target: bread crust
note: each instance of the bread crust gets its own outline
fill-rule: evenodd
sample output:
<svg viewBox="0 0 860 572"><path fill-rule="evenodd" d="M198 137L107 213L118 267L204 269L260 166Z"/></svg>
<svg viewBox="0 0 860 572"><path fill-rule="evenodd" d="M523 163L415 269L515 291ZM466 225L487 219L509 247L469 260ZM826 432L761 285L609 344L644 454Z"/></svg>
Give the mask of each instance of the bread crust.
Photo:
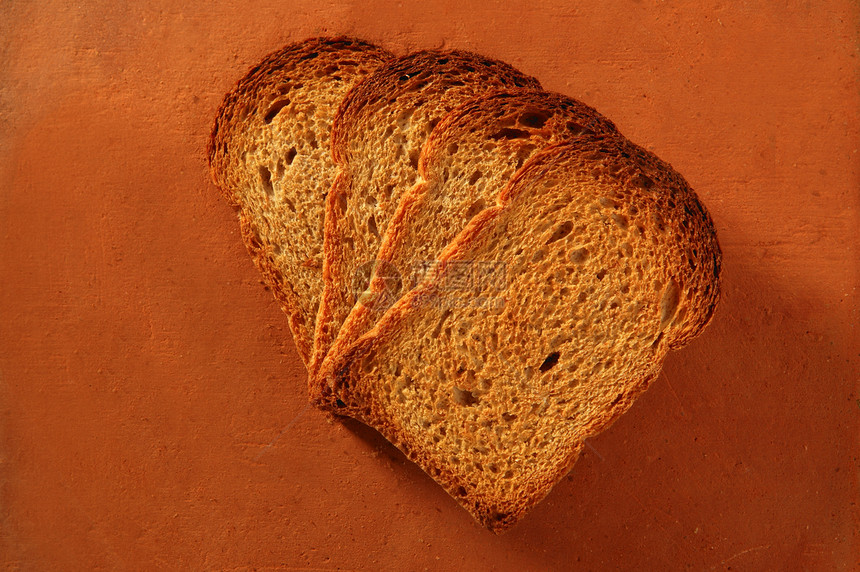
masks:
<svg viewBox="0 0 860 572"><path fill-rule="evenodd" d="M385 50L363 41L345 37L319 37L291 44L268 55L245 75L227 95L221 104L208 142L207 153L212 180L221 193L237 210L243 240L256 265L287 316L299 355L307 366L312 352L315 315L322 289L322 265L313 254L315 235L320 250L323 236L324 198L334 172L334 166L327 151L324 157L311 155L304 140L298 140L306 128L281 117L299 100L308 102L300 111L324 123L326 115L333 116L340 101L354 83L391 57ZM266 169L269 197L256 198L253 193L256 182L255 168ZM330 131L320 127L313 135L317 139L328 151ZM288 222L283 222L290 213L282 204L284 200L292 206L307 207ZM264 158L261 153L256 163L248 159L261 145L268 148ZM320 184L305 184L297 179L314 174ZM304 157L301 172L293 174L289 166L295 161L296 169ZM285 171L280 178L270 164L276 164ZM327 100L338 102L325 110Z"/></svg>
<svg viewBox="0 0 860 572"><path fill-rule="evenodd" d="M464 51L428 50L393 59L363 81L345 97L337 113L332 132L332 155L338 167L338 174L326 201L323 276L325 285L316 322L311 370L312 379L333 343L357 296L350 288L360 266L375 260L380 238L385 232L401 196L412 184L397 179L416 179L418 151L435 124L447 111L481 92L496 88L540 88L539 82L502 62ZM387 190L380 189L379 170L389 169L396 173ZM391 144L394 136L402 137L403 143L399 149ZM317 384L312 381L309 389L312 399L318 393ZM370 216L373 231L367 231ZM365 207L371 200L376 207ZM377 178L373 179L373 170L377 168ZM358 174L360 164L365 170Z"/></svg>
<svg viewBox="0 0 860 572"><path fill-rule="evenodd" d="M514 524L527 510L545 496L575 461L585 439L605 429L619 417L657 376L667 351L680 348L704 329L718 304L721 254L711 218L681 176L653 155L618 136L589 136L547 148L525 164L502 193L498 205L480 212L442 253L437 271L393 305L376 325L335 360L329 361L319 375L327 377L332 393L350 396L339 410L374 427L448 491L468 511L486 527L498 533ZM648 328L660 334L639 354L648 358L613 388L610 397L619 392L611 402L607 398L554 450L547 469L517 482L519 489L503 496L491 489L472 486L473 475L448 459L449 451L426 440L420 431L405 428L409 419L398 404L387 397L385 386L396 381L396 375L384 373L395 365L384 362L397 350L392 348L421 314L430 312L427 302L444 295L443 286L452 261L466 260L486 244L498 239L498 226L526 204L536 185L546 182L559 187L581 183L590 177L614 190L599 197L609 213L633 207L640 213L639 221L656 214L661 219L649 222L642 238L653 237L660 252L648 256L659 261L681 286L670 316L665 316L666 285L648 301L642 313L660 320ZM469 444L476 438L474 432L448 427ZM428 338L410 347L412 352L433 341ZM549 392L555 398L564 397L564 388ZM564 432L564 419L555 421ZM511 453L501 450L496 457Z"/></svg>

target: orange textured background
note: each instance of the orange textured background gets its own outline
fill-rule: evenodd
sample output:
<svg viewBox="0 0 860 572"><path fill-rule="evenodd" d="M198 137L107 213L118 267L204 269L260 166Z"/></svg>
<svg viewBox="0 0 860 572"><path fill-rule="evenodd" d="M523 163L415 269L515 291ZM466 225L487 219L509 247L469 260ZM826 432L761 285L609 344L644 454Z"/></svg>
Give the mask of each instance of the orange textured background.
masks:
<svg viewBox="0 0 860 572"><path fill-rule="evenodd" d="M2 566L25 570L132 569L329 570L554 570L574 564L583 569L850 570L860 552L858 513L860 202L859 8L854 2L712 2L612 1L589 3L489 1L363 2L151 2L132 8L115 2L46 0L0 3L0 481ZM715 220L724 253L724 296L710 328L685 349L670 356L658 381L613 428L594 439L568 477L513 530L499 538L481 529L431 480L372 432L353 423L339 424L306 407L305 378L284 318L241 244L234 213L210 184L203 150L218 103L233 83L270 50L314 34L355 34L399 53L429 47L465 48L508 61L554 90L582 99L613 119L625 135L671 162L692 183Z"/></svg>

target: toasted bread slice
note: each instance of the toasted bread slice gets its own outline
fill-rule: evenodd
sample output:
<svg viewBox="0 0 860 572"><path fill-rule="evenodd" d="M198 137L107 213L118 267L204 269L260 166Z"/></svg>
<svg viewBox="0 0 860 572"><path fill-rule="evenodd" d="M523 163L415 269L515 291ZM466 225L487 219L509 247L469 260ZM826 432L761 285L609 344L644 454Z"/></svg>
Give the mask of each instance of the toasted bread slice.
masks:
<svg viewBox="0 0 860 572"><path fill-rule="evenodd" d="M288 317L298 352L307 366L311 355L315 320L322 292L322 256L324 225L324 198L334 179L335 167L330 154L331 127L338 107L349 89L391 57L386 51L365 42L344 38L316 38L290 45L269 55L249 72L223 100L207 148L213 182L237 209L243 237L249 251Z"/></svg>
<svg viewBox="0 0 860 572"><path fill-rule="evenodd" d="M337 178L326 202L324 293L317 320L311 372L315 371L324 358L360 293L364 291L383 235L401 197L417 180L419 155L423 144L438 121L450 110L478 94L494 88L540 88L538 82L504 63L466 52L454 51L423 51L392 60L357 86L344 100L334 125L332 153L338 166Z"/></svg>
<svg viewBox="0 0 860 572"><path fill-rule="evenodd" d="M587 136L548 148L531 159L514 177L495 206L478 214L441 255L439 264L421 283L392 306L373 329L320 372L349 405L341 410L371 425L416 462L481 523L496 532L510 527L567 473L587 438L601 431L626 410L656 376L669 349L682 347L709 322L718 299L721 256L712 221L692 190L669 165L619 136Z"/></svg>
<svg viewBox="0 0 860 572"><path fill-rule="evenodd" d="M437 125L424 147L419 162L419 176L426 182L419 182L403 196L383 238L369 287L352 309L326 359L335 359L371 327L394 301L414 287L443 250L477 213L496 204L497 198L515 172L529 157L550 145L591 134L617 133L614 125L592 108L572 98L539 90L514 90L479 96L452 111ZM330 401L318 403L324 407L332 407L340 397L329 391L319 391L318 396L327 395Z"/></svg>

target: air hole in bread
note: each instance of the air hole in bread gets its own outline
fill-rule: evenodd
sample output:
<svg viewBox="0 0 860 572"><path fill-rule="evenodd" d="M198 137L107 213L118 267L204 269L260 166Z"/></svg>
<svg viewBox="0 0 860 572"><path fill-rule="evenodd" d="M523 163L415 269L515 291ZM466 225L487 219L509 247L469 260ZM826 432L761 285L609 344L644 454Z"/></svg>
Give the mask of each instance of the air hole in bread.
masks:
<svg viewBox="0 0 860 572"><path fill-rule="evenodd" d="M467 492L465 488L466 487L460 486L455 490L455 495L458 496L462 497L467 495Z"/></svg>
<svg viewBox="0 0 860 572"><path fill-rule="evenodd" d="M415 111L415 108L408 108L400 113L396 121L397 128L402 131L406 131L410 129L411 118Z"/></svg>
<svg viewBox="0 0 860 572"><path fill-rule="evenodd" d="M596 273L596 277L598 280L602 280L606 275L607 274L607 270L605 269L601 269Z"/></svg>
<svg viewBox="0 0 860 572"><path fill-rule="evenodd" d="M528 138L530 134L529 132L524 130L513 128L503 128L498 131L489 137L494 140L498 140L502 139L509 140L517 139Z"/></svg>
<svg viewBox="0 0 860 572"><path fill-rule="evenodd" d="M518 123L524 126L536 129L541 129L551 116L544 111L534 110L527 110L521 114L518 120Z"/></svg>
<svg viewBox="0 0 860 572"><path fill-rule="evenodd" d="M557 226L550 237L546 242L547 245L559 240L570 234L573 228L573 223L570 221L565 221Z"/></svg>
<svg viewBox="0 0 860 572"><path fill-rule="evenodd" d="M611 217L618 227L623 230L627 230L628 226L628 220L624 215L616 213L612 213Z"/></svg>
<svg viewBox="0 0 860 572"><path fill-rule="evenodd" d="M286 196L283 197L283 202L284 202L291 212L295 213L296 212L296 208L293 202Z"/></svg>
<svg viewBox="0 0 860 572"><path fill-rule="evenodd" d="M640 173L633 178L633 183L642 188L647 190L652 188L655 185L652 179L645 175Z"/></svg>
<svg viewBox="0 0 860 572"><path fill-rule="evenodd" d="M567 128L570 133L576 136L580 136L590 134L592 133L592 131L573 121L568 121L566 125Z"/></svg>
<svg viewBox="0 0 860 572"><path fill-rule="evenodd" d="M553 368L558 362L560 356L560 352L553 352L548 355L540 367L540 371L543 373Z"/></svg>
<svg viewBox="0 0 860 572"><path fill-rule="evenodd" d="M474 185L482 176L483 174L480 169L476 169L473 174L469 176L468 183L470 185Z"/></svg>
<svg viewBox="0 0 860 572"><path fill-rule="evenodd" d="M317 57L318 57L319 53L317 52L312 52L310 53L305 55L300 58L300 61L303 61L313 59Z"/></svg>
<svg viewBox="0 0 860 572"><path fill-rule="evenodd" d="M453 398L455 403L462 406L472 406L478 403L479 399L470 391L454 386L453 391Z"/></svg>
<svg viewBox="0 0 860 572"><path fill-rule="evenodd" d="M297 151L295 147L293 147L289 149L284 157L287 165L291 165L293 161L297 155Z"/></svg>
<svg viewBox="0 0 860 572"><path fill-rule="evenodd" d="M517 415L508 412L504 412L503 414L502 412L502 418L504 422L509 423L517 419Z"/></svg>
<svg viewBox="0 0 860 572"><path fill-rule="evenodd" d="M546 252L546 251L542 249L539 249L533 254L532 259L532 263L535 263L541 260L545 256Z"/></svg>
<svg viewBox="0 0 860 572"><path fill-rule="evenodd" d="M271 173L269 169L265 166L261 165L259 168L259 174L261 182L263 189L268 196L273 196L274 192L271 177Z"/></svg>
<svg viewBox="0 0 860 572"><path fill-rule="evenodd" d="M479 198L468 208L464 215L465 220L469 220L482 211L487 206L483 198Z"/></svg>
<svg viewBox="0 0 860 572"><path fill-rule="evenodd" d="M571 262L576 264L581 265L585 263L589 256L588 250L584 246L575 250L571 253L570 258Z"/></svg>
<svg viewBox="0 0 860 572"><path fill-rule="evenodd" d="M291 103L289 99L281 99L275 101L269 108L264 117L264 122L269 125L282 109Z"/></svg>
<svg viewBox="0 0 860 572"><path fill-rule="evenodd" d="M508 468L502 476L503 479L510 479L514 476L514 472Z"/></svg>
<svg viewBox="0 0 860 572"><path fill-rule="evenodd" d="M414 150L409 153L409 164L412 169L417 170L420 154L420 150Z"/></svg>

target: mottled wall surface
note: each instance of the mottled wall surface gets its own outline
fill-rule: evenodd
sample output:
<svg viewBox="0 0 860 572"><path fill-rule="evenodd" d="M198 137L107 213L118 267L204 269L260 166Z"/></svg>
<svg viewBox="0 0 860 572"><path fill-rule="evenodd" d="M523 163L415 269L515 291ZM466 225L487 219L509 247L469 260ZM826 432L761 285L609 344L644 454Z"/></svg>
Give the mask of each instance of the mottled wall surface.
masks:
<svg viewBox="0 0 860 572"><path fill-rule="evenodd" d="M113 2L45 0L0 5L0 494L3 567L12 569L553 570L576 564L583 569L851 569L860 550L858 514L860 174L859 10L854 2L703 2L606 1L587 7L561 2L223 2L152 2L136 7ZM500 58L539 78L546 88L582 99L610 117L625 135L669 161L689 180L713 215L724 252L724 298L710 327L688 347L671 355L655 385L611 429L593 440L568 477L513 530L499 538L481 529L438 486L374 433L354 423L338 424L306 406L305 375L285 320L244 250L233 212L209 181L203 148L218 105L230 86L265 54L289 42L324 33L357 35L399 53L427 47L463 48Z"/></svg>

